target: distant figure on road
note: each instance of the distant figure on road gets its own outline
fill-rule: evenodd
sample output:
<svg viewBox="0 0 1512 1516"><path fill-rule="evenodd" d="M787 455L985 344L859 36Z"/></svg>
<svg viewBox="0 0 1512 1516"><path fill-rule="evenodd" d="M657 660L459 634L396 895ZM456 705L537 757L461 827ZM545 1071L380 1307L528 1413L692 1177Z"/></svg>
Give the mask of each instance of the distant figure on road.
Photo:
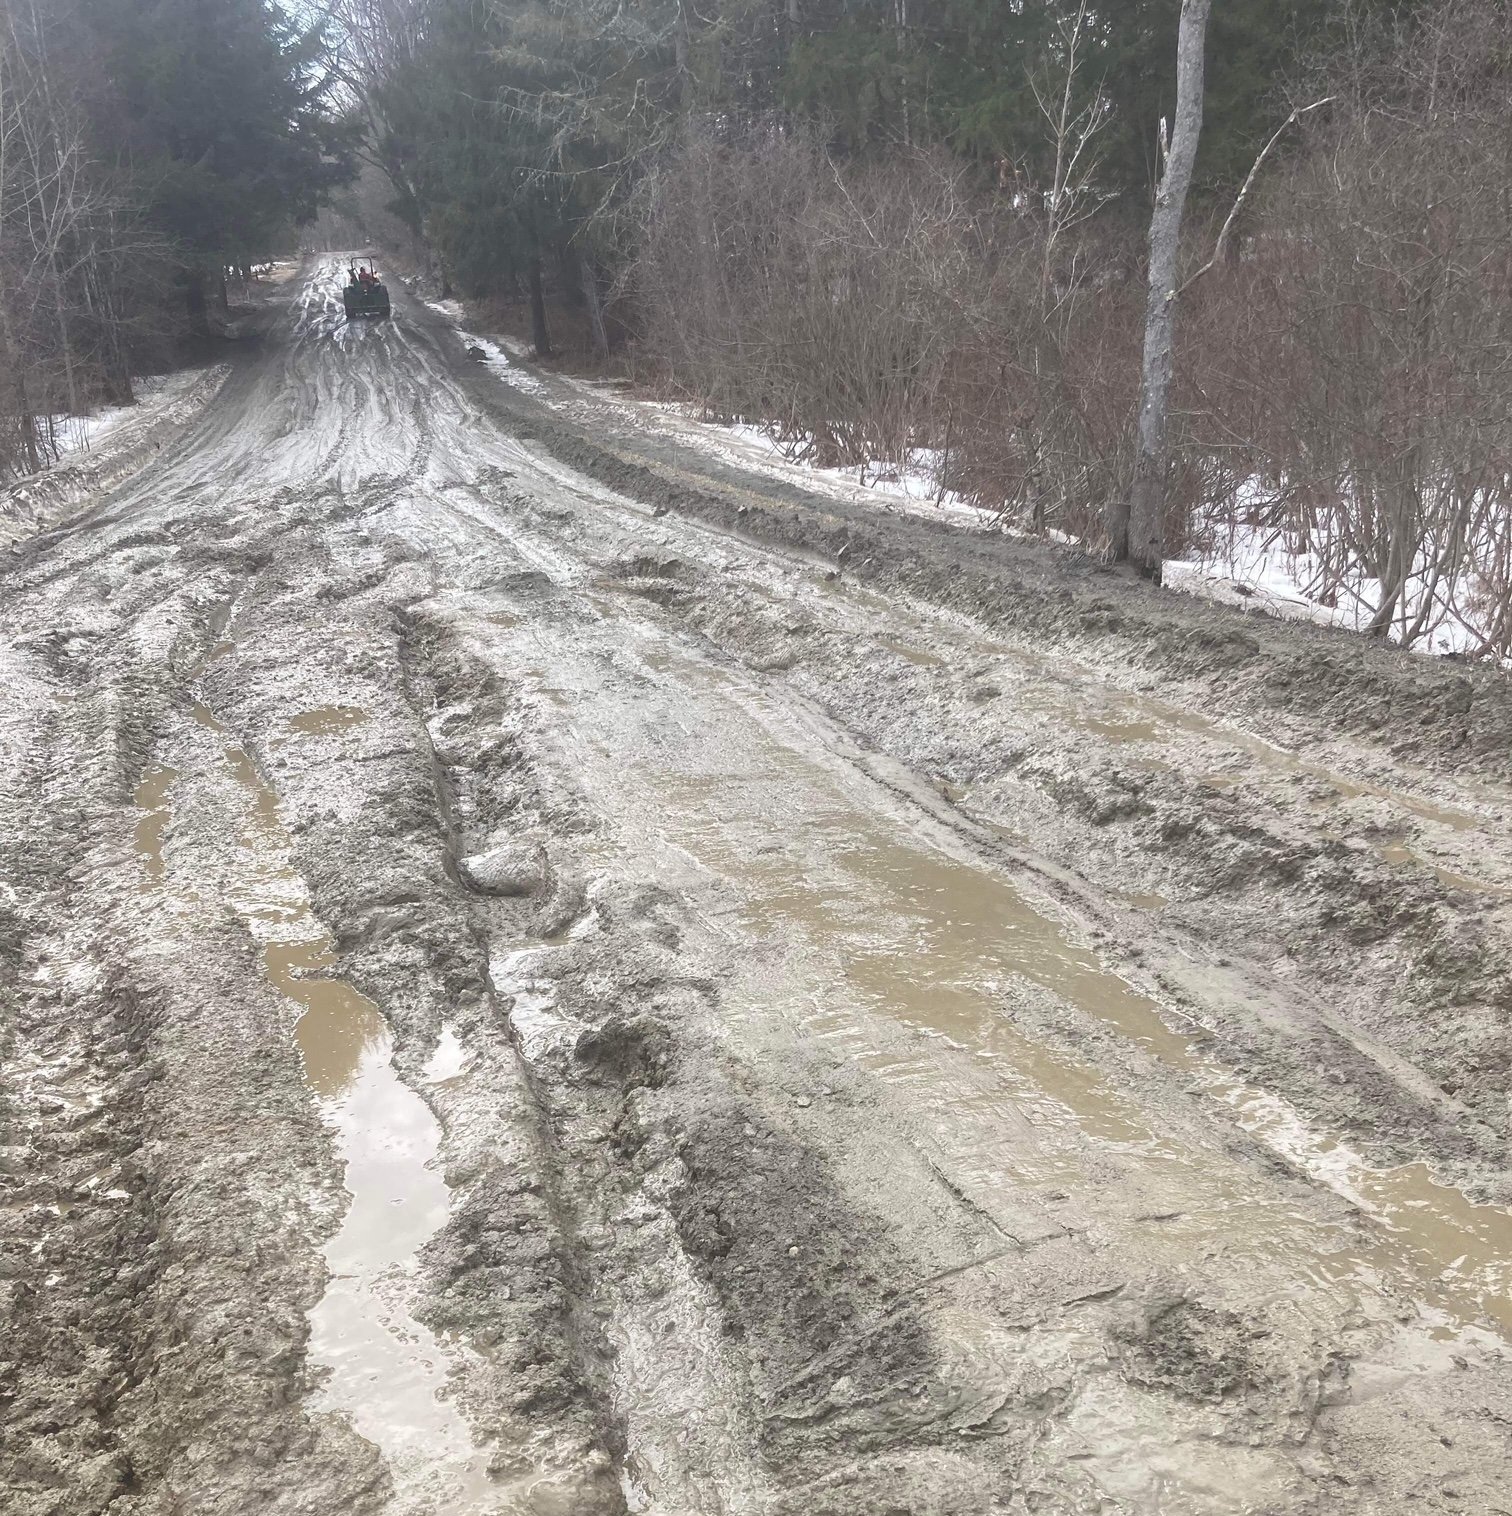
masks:
<svg viewBox="0 0 1512 1516"><path fill-rule="evenodd" d="M348 266L348 282L341 294L346 315L350 319L361 316L385 318L390 314L389 293L377 273L371 257L359 266L355 261Z"/></svg>

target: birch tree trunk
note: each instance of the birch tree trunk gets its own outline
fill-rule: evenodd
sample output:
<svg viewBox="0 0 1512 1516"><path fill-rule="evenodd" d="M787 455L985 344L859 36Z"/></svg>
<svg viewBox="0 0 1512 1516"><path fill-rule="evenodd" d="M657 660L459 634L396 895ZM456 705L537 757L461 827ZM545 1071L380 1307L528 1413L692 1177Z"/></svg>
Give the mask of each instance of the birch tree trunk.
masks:
<svg viewBox="0 0 1512 1516"><path fill-rule="evenodd" d="M1114 561L1132 560L1143 575L1159 580L1164 547L1163 523L1168 467L1168 401L1173 365L1173 341L1181 226L1202 124L1205 31L1212 0L1182 0L1178 35L1176 119L1151 218L1149 277L1139 408L1136 464L1130 496L1112 501L1109 518L1110 551Z"/></svg>

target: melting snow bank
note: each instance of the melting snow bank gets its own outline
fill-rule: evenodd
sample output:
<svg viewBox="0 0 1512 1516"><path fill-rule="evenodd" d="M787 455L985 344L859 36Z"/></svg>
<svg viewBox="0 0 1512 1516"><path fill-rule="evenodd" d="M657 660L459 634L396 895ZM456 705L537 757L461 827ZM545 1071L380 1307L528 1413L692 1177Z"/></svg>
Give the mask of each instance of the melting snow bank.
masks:
<svg viewBox="0 0 1512 1516"><path fill-rule="evenodd" d="M455 328L471 356L483 363L503 381L524 392L545 399L548 386L539 378L520 365L520 361L529 353L524 344L512 343L505 345L469 331L462 326L466 314L459 302L450 299L426 301L427 306L445 317Z"/></svg>
<svg viewBox="0 0 1512 1516"><path fill-rule="evenodd" d="M631 424L666 435L717 460L802 486L808 490L887 509L910 509L936 517L945 513L959 526L988 529L999 525L995 518L952 491L939 489L938 477L942 460L938 449L914 448L906 466L874 459L862 467L828 468L795 457L795 449L764 427L746 422L726 423L704 419L695 405L630 397L602 382L554 372L548 381L529 369L530 346L514 338L486 339L463 328L466 312L458 300L431 300L426 305L447 319L470 350L505 382L558 410L569 410L587 400L619 410Z"/></svg>
<svg viewBox="0 0 1512 1516"><path fill-rule="evenodd" d="M87 417L53 417L53 433L60 457L47 468L0 488L0 547L9 547L35 533L60 523L72 510L93 495L112 487L147 462L172 435L196 418L219 391L231 369L226 363L138 381L138 399L134 405L108 408Z"/></svg>
<svg viewBox="0 0 1512 1516"><path fill-rule="evenodd" d="M47 428L51 437L56 464L68 461L72 455L97 447L124 422L156 409L162 398L181 386L186 375L147 376L134 382L135 400L131 404L105 407L89 415L58 414L47 418Z"/></svg>
<svg viewBox="0 0 1512 1516"><path fill-rule="evenodd" d="M858 467L825 467L809 461L803 455L813 442L807 435L786 442L765 427L747 422L722 423L699 418L696 407L677 403L660 403L615 397L630 405L646 408L662 417L665 429L676 433L684 442L730 463L803 484L805 488L890 510L903 509L937 518L943 517L962 527L1001 530L1004 524L992 513L976 506L955 491L942 488L939 481L944 461L940 449L920 447L910 449L905 463L873 459Z"/></svg>
<svg viewBox="0 0 1512 1516"><path fill-rule="evenodd" d="M1285 619L1301 619L1358 632L1366 630L1381 599L1381 585L1357 564L1332 586L1333 606L1321 602L1330 579L1316 553L1300 549L1279 529L1213 520L1206 534L1211 545L1188 560L1167 560L1162 569L1166 586L1226 604L1245 606ZM1423 631L1411 650L1431 655L1476 655L1485 638L1439 585L1427 563L1409 578L1391 640L1400 641L1402 627L1423 617ZM1502 659L1502 667L1512 668L1512 660Z"/></svg>

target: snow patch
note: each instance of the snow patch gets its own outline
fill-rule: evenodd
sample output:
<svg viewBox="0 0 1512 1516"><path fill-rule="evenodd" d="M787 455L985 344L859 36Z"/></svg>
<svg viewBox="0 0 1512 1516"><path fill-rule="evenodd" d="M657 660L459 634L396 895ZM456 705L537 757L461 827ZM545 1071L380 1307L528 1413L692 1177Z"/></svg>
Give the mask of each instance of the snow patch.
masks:
<svg viewBox="0 0 1512 1516"><path fill-rule="evenodd" d="M514 338L487 339L462 328L465 312L459 301L426 302L454 325L463 341L485 353L483 361L502 380L563 412L610 405L637 428L664 435L715 460L854 504L930 517L965 529L1033 536L940 484L946 461L939 448L913 448L903 464L874 459L859 467L821 467L805 456L813 438L782 439L773 427L745 420L728 423L707 419L694 404L632 397L603 382L558 373L543 379L529 368L530 346ZM1317 556L1289 544L1281 532L1214 519L1197 523L1194 540L1204 545L1186 558L1165 561L1162 578L1170 589L1278 617L1361 631L1369 626L1380 585L1360 571L1333 592L1334 604L1322 604L1323 567ZM1474 654L1483 639L1451 606L1430 606L1426 631L1413 650L1428 654ZM1410 581L1396 632L1416 620L1431 578L1426 566ZM1077 540L1053 530L1043 535L1062 545L1079 549Z"/></svg>
<svg viewBox="0 0 1512 1516"><path fill-rule="evenodd" d="M92 494L111 488L144 463L161 444L161 434L166 429L187 424L215 397L231 370L228 363L135 381L138 398L133 405L108 408L86 417L49 417L59 456L42 469L0 487L0 548L56 523Z"/></svg>
<svg viewBox="0 0 1512 1516"><path fill-rule="evenodd" d="M1201 545L1186 559L1165 561L1162 572L1167 587L1225 604L1252 608L1274 616L1361 632L1370 625L1382 591L1379 583L1357 564L1338 581L1331 581L1320 558L1280 528L1258 526L1227 520L1197 523L1194 539ZM1456 607L1434 593L1432 576L1426 562L1409 579L1393 629L1393 641L1423 612L1426 630L1411 650L1428 655L1474 655L1483 644L1482 634ZM1325 592L1333 603L1322 603Z"/></svg>
<svg viewBox="0 0 1512 1516"><path fill-rule="evenodd" d="M511 356L501 344L459 328L457 333L467 345L484 353L485 357L480 361L506 383L522 392L543 398L548 394L547 384L521 366L517 358Z"/></svg>
<svg viewBox="0 0 1512 1516"><path fill-rule="evenodd" d="M502 380L518 390L540 398L547 397L548 387L541 379L519 366L529 355L529 346L504 337L496 341L470 331L462 325L467 315L459 301L448 299L425 301L426 305L449 321L466 347L484 354L480 361Z"/></svg>

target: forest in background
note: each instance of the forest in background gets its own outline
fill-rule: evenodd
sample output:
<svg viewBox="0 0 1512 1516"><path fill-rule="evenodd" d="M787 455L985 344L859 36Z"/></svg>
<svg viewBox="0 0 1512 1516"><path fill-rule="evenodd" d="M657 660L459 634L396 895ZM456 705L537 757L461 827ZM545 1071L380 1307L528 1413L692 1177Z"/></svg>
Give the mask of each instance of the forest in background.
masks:
<svg viewBox="0 0 1512 1516"><path fill-rule="evenodd" d="M264 0L8 0L0 13L0 478L41 467L54 452L56 418L132 399L132 376L173 365L189 337L209 330L228 278L296 242L296 230L353 171L353 129L347 108L335 98L337 56L323 19Z"/></svg>
<svg viewBox="0 0 1512 1516"><path fill-rule="evenodd" d="M620 369L719 418L765 426L795 458L858 470L926 468L946 490L1027 531L1054 534L1106 555L1109 504L1129 497L1134 467L1151 204L1174 102L1178 0L1028 0L336 0L316 11L243 0L12 0L0 66L0 262L4 280L0 468L34 466L46 416L128 391L130 374L214 301L217 275L268 254L325 199L382 246L404 246L438 286L519 308L537 349ZM1204 118L1182 249L1163 534L1165 553L1274 550L1286 555L1308 600L1375 634L1504 659L1512 655L1512 164L1512 23L1505 0L1398 6L1368 0L1216 0L1207 33Z"/></svg>

